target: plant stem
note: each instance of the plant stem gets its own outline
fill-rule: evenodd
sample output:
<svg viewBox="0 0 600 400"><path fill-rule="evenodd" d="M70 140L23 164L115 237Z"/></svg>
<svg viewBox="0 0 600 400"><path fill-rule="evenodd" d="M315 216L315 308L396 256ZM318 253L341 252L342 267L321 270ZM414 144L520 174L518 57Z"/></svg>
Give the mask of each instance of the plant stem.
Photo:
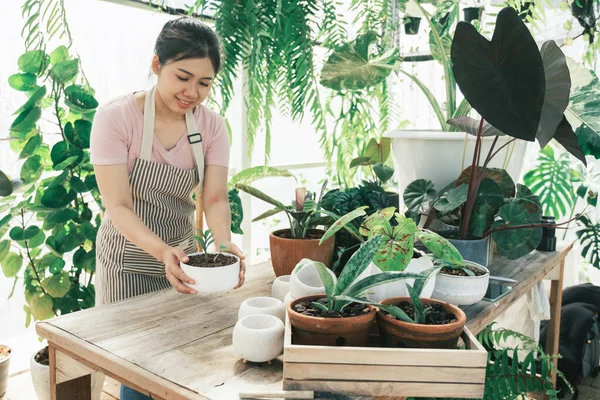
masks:
<svg viewBox="0 0 600 400"><path fill-rule="evenodd" d="M471 169L471 173L469 183L467 199L463 209L463 213L460 228L460 239L466 240L468 235L468 231L476 197L477 192L482 179L477 169L478 167L477 161L481 150L481 138L484 119L481 118L478 131L477 136Z"/></svg>
<svg viewBox="0 0 600 400"><path fill-rule="evenodd" d="M495 155L499 153L502 149L510 144L515 141L516 141L516 138L514 138L512 139L503 145L496 151L492 154L487 157L485 162L484 163L483 168L485 169L487 165L492 159ZM492 150L491 148L490 152L491 154L491 150Z"/></svg>
<svg viewBox="0 0 600 400"><path fill-rule="evenodd" d="M585 213L583 212L566 221L560 223L554 224L542 224L538 223L528 224L509 226L506 225L498 228L493 229L489 229L488 231L484 233L484 237L488 236L494 232L507 230L527 228L545 228L568 229L568 226L565 227L561 225L567 225L582 216Z"/></svg>

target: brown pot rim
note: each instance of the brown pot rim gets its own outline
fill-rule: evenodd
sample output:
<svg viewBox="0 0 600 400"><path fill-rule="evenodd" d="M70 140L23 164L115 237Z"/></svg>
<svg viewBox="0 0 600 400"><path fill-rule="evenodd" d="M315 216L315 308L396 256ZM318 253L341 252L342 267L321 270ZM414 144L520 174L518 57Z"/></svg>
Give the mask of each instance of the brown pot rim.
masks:
<svg viewBox="0 0 600 400"><path fill-rule="evenodd" d="M286 229L281 229L274 231L270 233L270 237L274 237L278 240L285 241L297 241L314 242L318 242L321 240L320 238L316 239L309 239L287 238L283 238L277 235L283 232L289 232L292 230L288 228L284 228ZM314 229L310 229L307 231L316 231L320 233L322 233L321 238L325 233L325 231L321 229L315 228ZM325 241L328 242L332 239L335 240L335 235Z"/></svg>
<svg viewBox="0 0 600 400"><path fill-rule="evenodd" d="M426 298L420 299L424 304L440 303L446 310L450 310L458 317L456 322L442 325L438 325L418 324L401 321L391 317L378 309L377 316L388 322L406 329L419 330L426 330L433 333L441 333L459 328L465 325L466 321L466 314L460 308L449 303L438 300ZM412 302L411 298L407 296L395 297L384 299L379 303L386 305L395 305L403 301Z"/></svg>
<svg viewBox="0 0 600 400"><path fill-rule="evenodd" d="M326 295L312 295L301 297L292 301L288 304L286 308L288 313L295 316L299 319L311 320L317 322L334 320L339 318L316 317L303 315L293 310L294 305L301 301L307 301L314 300L326 297ZM364 305L370 308L370 312L365 314L356 316L348 317L343 317L340 319L346 320L346 321L354 318L358 320L359 319L370 319L377 310L374 306L367 304Z"/></svg>

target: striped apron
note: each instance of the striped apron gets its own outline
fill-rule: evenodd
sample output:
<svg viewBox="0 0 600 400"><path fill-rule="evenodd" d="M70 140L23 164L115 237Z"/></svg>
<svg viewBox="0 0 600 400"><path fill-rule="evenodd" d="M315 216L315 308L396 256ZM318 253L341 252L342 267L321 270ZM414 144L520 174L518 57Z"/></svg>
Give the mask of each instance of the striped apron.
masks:
<svg viewBox="0 0 600 400"><path fill-rule="evenodd" d="M195 219L194 221L195 203L191 197L196 186L200 197L204 174L204 159L202 145L202 140L191 110L185 115L188 139L191 145L197 169L188 170L151 161L152 147L154 136L155 106L155 88L147 92L145 100L143 133L140 157L136 159L129 176L134 211L145 224L169 246L180 247L188 254L196 251L194 239ZM110 215L106 212L97 233L96 282L96 305L107 304L154 291L170 288L171 284L166 277L164 264L126 239L113 224Z"/></svg>

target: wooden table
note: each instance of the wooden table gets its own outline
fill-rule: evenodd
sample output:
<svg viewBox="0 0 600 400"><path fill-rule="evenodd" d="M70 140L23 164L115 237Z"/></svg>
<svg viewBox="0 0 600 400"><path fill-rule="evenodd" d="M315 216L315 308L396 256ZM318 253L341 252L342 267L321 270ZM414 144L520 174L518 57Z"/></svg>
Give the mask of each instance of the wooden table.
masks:
<svg viewBox="0 0 600 400"><path fill-rule="evenodd" d="M274 277L270 264L266 263L248 268L246 284L239 290L217 295L183 295L171 290L157 292L105 306L98 307L41 322L36 325L37 333L48 340L50 348L50 373L52 400L90 400L90 373L101 372L157 399L209 399L222 400L237 399L240 392L277 391L282 388L282 364L280 358L270 366L263 364L245 364L233 354L231 336L241 302L248 297L270 295L271 283ZM481 302L466 309L469 329L475 334L528 291L535 283L548 275L552 280L552 315L547 344L549 352L556 353L558 349L558 333L564 260L572 244L560 244L558 251L551 253L535 252L516 261L496 260L491 267L492 274L516 279L520 282L511 293L496 303Z"/></svg>

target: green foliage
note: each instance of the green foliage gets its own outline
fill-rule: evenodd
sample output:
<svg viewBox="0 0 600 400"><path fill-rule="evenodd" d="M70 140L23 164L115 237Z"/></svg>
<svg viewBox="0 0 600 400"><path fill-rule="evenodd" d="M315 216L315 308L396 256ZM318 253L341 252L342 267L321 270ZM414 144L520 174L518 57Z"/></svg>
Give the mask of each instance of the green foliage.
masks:
<svg viewBox="0 0 600 400"><path fill-rule="evenodd" d="M585 216L581 216L579 220L584 226L579 230L576 233L582 245L582 256L596 268L600 269L600 223L596 222L592 222L592 220Z"/></svg>
<svg viewBox="0 0 600 400"><path fill-rule="evenodd" d="M195 239L204 253L209 253L209 247L213 242L214 244L214 238L212 233L210 229L205 230L207 231L202 231L202 229L197 229L198 234L193 236Z"/></svg>
<svg viewBox="0 0 600 400"><path fill-rule="evenodd" d="M19 73L9 79L14 89L23 90L26 82L28 100L20 107L10 128L11 148L23 161L20 171L20 180L11 180L4 174L0 174L0 195L14 194L0 200L0 240L8 232L9 240L0 241L0 262L5 276L23 284L26 301L26 323L95 306L95 293L92 278L95 272L96 233L100 223L101 204L89 155L89 138L93 116L97 105L92 88L86 84L80 85L79 61L71 58L65 47L61 46L50 55L45 52L45 38L38 38L35 33L26 40L26 46L33 49L18 58ZM25 28L42 35L43 27L32 25L41 18L49 22L48 32L57 34L64 28L62 1L25 1L24 12L31 17ZM52 121L62 140L48 142L39 124L42 118ZM32 10L37 7L51 14L37 17Z"/></svg>

